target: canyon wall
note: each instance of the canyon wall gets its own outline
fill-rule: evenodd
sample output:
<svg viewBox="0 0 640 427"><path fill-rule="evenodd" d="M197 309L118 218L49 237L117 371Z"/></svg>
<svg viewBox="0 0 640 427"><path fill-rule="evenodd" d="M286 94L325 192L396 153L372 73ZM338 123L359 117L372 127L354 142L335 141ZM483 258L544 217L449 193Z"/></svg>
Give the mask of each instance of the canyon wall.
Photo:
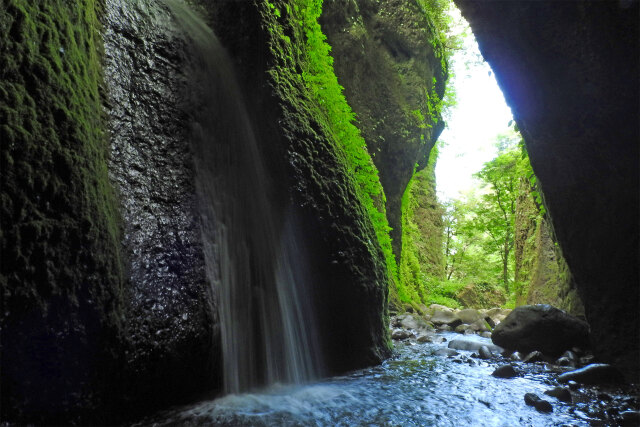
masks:
<svg viewBox="0 0 640 427"><path fill-rule="evenodd" d="M456 0L458 6L470 24L484 57L492 67L526 143L533 169L541 184L546 204L560 245L585 306L585 315L591 326L592 343L598 357L628 367L631 376L637 375L640 357L638 246L638 202L639 116L639 38L638 1L598 2L527 2Z"/></svg>

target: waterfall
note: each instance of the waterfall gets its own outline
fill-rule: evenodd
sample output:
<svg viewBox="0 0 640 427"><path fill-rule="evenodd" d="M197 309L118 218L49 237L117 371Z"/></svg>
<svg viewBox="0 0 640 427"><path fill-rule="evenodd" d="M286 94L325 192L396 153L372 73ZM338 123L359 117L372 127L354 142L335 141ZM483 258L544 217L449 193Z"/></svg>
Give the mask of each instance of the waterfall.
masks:
<svg viewBox="0 0 640 427"><path fill-rule="evenodd" d="M259 145L230 61L212 31L183 3L173 0L164 0L187 37L193 78L189 85L193 90L185 95L193 116L192 141L207 277L213 288L219 310L222 348L224 392L235 393L275 382L296 383L307 381L318 375L320 365L307 277L306 260L302 246L297 244L301 233L292 214L286 212L284 219L278 216L269 196L274 190L259 151Z"/></svg>

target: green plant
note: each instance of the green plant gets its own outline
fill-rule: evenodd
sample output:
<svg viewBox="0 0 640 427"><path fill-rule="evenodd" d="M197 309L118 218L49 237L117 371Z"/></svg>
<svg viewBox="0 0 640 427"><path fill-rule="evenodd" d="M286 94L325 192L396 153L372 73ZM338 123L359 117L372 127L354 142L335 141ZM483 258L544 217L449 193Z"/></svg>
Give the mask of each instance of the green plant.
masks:
<svg viewBox="0 0 640 427"><path fill-rule="evenodd" d="M390 278L396 283L398 274L396 261L392 251L389 225L386 216L385 206L386 198L378 176L378 172L366 148L366 144L354 122L356 117L343 94L343 88L338 83L333 66L333 59L330 54L331 48L327 43L318 21L322 11L322 0L298 0L296 7L302 18L300 22L306 34L307 58L302 74L303 79L323 112L326 120L336 138L341 144L345 152L348 165L357 182L358 196L366 209L376 232L379 244L383 252Z"/></svg>

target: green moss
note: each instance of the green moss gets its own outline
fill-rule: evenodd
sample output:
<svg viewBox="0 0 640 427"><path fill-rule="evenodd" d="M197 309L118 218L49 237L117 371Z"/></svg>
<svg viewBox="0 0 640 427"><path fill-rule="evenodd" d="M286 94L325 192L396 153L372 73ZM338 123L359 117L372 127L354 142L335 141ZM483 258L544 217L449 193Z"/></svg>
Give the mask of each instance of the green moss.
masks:
<svg viewBox="0 0 640 427"><path fill-rule="evenodd" d="M112 356L106 353L109 344L113 350L119 329L119 306L123 277L120 259L120 230L116 200L108 178L107 167L109 148L101 102L101 40L99 17L103 8L102 2L93 0L77 0L73 2L8 0L0 12L0 115L2 126L2 226L1 246L3 257L0 283L5 290L3 324L19 325L21 317L31 307L38 307L32 314L31 333L42 333L43 346L50 345L60 353L47 362L57 369L77 363L77 376L72 380L57 377L57 373L38 390L31 390L32 394L48 402L51 411L69 415L87 403L86 384L94 380L85 368L90 362L80 348L67 354L68 360L58 361L70 348L72 341L79 340L98 363L113 363ZM12 351L29 360L34 344L14 330L3 330L3 367L6 353ZM3 406L19 410L26 400L5 405L8 394L3 390ZM60 393L70 393L74 396L60 404ZM10 399L22 399L18 393Z"/></svg>
<svg viewBox="0 0 640 427"><path fill-rule="evenodd" d="M302 25L306 34L307 48L305 65L302 75L303 80L314 96L332 132L341 144L346 158L346 162L357 183L358 195L367 212L376 232L378 242L384 254L389 277L393 281L397 281L397 265L391 246L390 229L385 212L385 195L378 176L378 172L367 150L365 141L354 123L355 117L343 94L343 89L339 84L333 68L333 59L330 54L331 48L326 42L318 21L322 11L322 0L301 0L294 5L295 11L300 13Z"/></svg>
<svg viewBox="0 0 640 427"><path fill-rule="evenodd" d="M400 265L400 278L397 288L398 295L401 301L410 302L435 302L431 297L437 293L429 283L438 282L442 277L444 269L443 263L442 242L444 225L442 220L443 210L436 196L435 179L435 168L437 157L437 149L433 149L426 168L414 174L406 189L402 199L402 255ZM455 292L450 295L440 294L444 297L454 298Z"/></svg>

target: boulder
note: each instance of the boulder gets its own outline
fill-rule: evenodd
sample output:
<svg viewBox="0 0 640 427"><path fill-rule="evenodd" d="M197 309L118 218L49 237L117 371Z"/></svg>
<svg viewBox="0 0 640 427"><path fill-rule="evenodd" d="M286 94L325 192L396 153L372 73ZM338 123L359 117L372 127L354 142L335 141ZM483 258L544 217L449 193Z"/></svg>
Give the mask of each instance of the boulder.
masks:
<svg viewBox="0 0 640 427"><path fill-rule="evenodd" d="M518 373L516 369L511 365L504 365L499 367L498 367L491 375L498 378L512 378L518 376Z"/></svg>
<svg viewBox="0 0 640 427"><path fill-rule="evenodd" d="M461 324L457 326L456 327L454 330L455 332L463 334L467 329L470 326L466 324Z"/></svg>
<svg viewBox="0 0 640 427"><path fill-rule="evenodd" d="M421 330L434 330L433 326L419 316L414 314L407 313L397 317L397 321L401 327L406 329Z"/></svg>
<svg viewBox="0 0 640 427"><path fill-rule="evenodd" d="M552 356L558 356L564 351L575 346L586 347L588 343L589 333L589 327L587 323L556 308L545 304L521 306L515 309L493 330L492 341L499 346L528 353L532 351L537 350Z"/></svg>
<svg viewBox="0 0 640 427"><path fill-rule="evenodd" d="M430 321L436 325L447 325L453 328L463 323L456 313L452 310L446 310L439 308L435 308L431 317Z"/></svg>
<svg viewBox="0 0 640 427"><path fill-rule="evenodd" d="M406 330L401 329L397 329L392 332L391 337L394 340L401 340L406 339L412 336L413 334Z"/></svg>
<svg viewBox="0 0 640 427"><path fill-rule="evenodd" d="M458 312L457 315L464 324L468 324L470 325L479 320L485 318L478 310L474 309L463 309Z"/></svg>
<svg viewBox="0 0 640 427"><path fill-rule="evenodd" d="M564 373L558 377L558 381L562 383L567 383L570 381L574 381L578 383L594 385L603 384L617 384L624 383L624 378L621 372L616 368L607 364L591 364L580 369Z"/></svg>
<svg viewBox="0 0 640 427"><path fill-rule="evenodd" d="M481 318L469 325L469 329L470 329L476 332L489 332L491 329L487 322L482 318Z"/></svg>

